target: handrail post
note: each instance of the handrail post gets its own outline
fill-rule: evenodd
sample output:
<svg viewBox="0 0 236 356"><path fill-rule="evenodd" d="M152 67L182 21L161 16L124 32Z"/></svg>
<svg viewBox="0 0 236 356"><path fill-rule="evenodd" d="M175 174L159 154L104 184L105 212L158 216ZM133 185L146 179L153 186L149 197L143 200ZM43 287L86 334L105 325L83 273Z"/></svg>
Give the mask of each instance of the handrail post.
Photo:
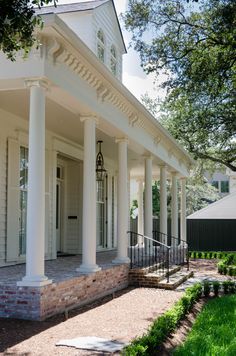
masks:
<svg viewBox="0 0 236 356"><path fill-rule="evenodd" d="M167 283L169 283L169 259L170 255L169 257L170 248L168 246L167 251Z"/></svg>

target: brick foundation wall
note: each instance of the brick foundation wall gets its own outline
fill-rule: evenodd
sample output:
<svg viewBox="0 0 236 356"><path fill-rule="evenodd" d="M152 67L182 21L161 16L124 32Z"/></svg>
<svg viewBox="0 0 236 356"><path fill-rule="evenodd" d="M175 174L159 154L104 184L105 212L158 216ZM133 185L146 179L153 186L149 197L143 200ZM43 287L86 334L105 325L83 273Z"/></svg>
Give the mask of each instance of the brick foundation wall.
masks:
<svg viewBox="0 0 236 356"><path fill-rule="evenodd" d="M70 309L89 303L119 290L126 288L128 284L129 265L118 265L97 272L89 275L85 275L65 280L42 287L38 288L28 287L23 287L0 285L0 317L7 317L32 320L43 320L51 316Z"/></svg>

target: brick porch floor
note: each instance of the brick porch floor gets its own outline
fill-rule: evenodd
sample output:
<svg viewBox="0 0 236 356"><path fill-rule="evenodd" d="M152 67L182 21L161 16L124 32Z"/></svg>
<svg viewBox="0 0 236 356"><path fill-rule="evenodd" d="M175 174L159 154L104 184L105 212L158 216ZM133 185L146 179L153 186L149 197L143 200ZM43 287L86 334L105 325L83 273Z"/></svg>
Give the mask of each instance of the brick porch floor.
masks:
<svg viewBox="0 0 236 356"><path fill-rule="evenodd" d="M80 254L75 256L59 257L55 260L45 261L45 275L54 282L58 282L75 277L83 275L76 271L76 270L80 265L82 261L82 257ZM0 285L9 285L16 284L16 282L21 280L25 275L25 264L18 264L20 265L9 266L0 268ZM112 261L115 258L117 253L113 250L114 251L98 252L97 255L97 264L104 269L110 268L113 266Z"/></svg>

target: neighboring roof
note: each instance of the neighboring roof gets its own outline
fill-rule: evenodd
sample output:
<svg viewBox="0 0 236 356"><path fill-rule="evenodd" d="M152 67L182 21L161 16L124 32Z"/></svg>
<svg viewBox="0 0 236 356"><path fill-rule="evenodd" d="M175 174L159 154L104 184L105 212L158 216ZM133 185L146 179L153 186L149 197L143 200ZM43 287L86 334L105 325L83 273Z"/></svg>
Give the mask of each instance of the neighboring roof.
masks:
<svg viewBox="0 0 236 356"><path fill-rule="evenodd" d="M225 219L236 219L236 192L234 192L219 200L200 210L188 216L187 219L218 219L216 220Z"/></svg>
<svg viewBox="0 0 236 356"><path fill-rule="evenodd" d="M126 53L128 52L127 51L122 31L120 25L115 6L113 0L93 0L91 1L87 1L76 3L67 4L63 4L55 6L45 6L35 10L36 15L58 14L76 12L93 10L97 8L102 5L111 1L117 21L118 26L125 52Z"/></svg>

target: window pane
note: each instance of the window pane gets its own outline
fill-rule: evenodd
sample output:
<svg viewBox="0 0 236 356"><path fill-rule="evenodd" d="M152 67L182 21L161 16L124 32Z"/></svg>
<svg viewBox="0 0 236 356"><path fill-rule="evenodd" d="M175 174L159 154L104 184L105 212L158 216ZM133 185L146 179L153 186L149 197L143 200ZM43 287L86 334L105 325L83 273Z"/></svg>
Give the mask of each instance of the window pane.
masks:
<svg viewBox="0 0 236 356"><path fill-rule="evenodd" d="M212 186L213 186L217 189L219 189L219 181L214 181L212 182Z"/></svg>
<svg viewBox="0 0 236 356"><path fill-rule="evenodd" d="M111 64L111 70L114 75L118 74L117 73L117 61L116 50L114 46L111 46L111 51L110 49L111 55L111 61L110 66Z"/></svg>
<svg viewBox="0 0 236 356"><path fill-rule="evenodd" d="M98 43L98 55L99 61L100 59L103 63L105 58L105 53L104 49L100 43Z"/></svg>
<svg viewBox="0 0 236 356"><path fill-rule="evenodd" d="M20 191L20 219L19 236L19 240L20 254L25 254L26 252L26 227L27 209L27 191Z"/></svg>
<svg viewBox="0 0 236 356"><path fill-rule="evenodd" d="M100 61L101 60L104 64L105 58L105 42L104 35L102 31L103 30L99 30L97 34L97 55Z"/></svg>
<svg viewBox="0 0 236 356"><path fill-rule="evenodd" d="M20 188L23 189L27 189L28 183L28 149L24 147L20 147Z"/></svg>
<svg viewBox="0 0 236 356"><path fill-rule="evenodd" d="M221 192L224 193L228 193L229 191L229 181L221 181Z"/></svg>
<svg viewBox="0 0 236 356"><path fill-rule="evenodd" d="M20 147L20 183L19 181L20 187L20 210L19 231L19 251L20 255L25 254L26 252L26 230L27 208L27 199L28 177L28 148L24 147Z"/></svg>

